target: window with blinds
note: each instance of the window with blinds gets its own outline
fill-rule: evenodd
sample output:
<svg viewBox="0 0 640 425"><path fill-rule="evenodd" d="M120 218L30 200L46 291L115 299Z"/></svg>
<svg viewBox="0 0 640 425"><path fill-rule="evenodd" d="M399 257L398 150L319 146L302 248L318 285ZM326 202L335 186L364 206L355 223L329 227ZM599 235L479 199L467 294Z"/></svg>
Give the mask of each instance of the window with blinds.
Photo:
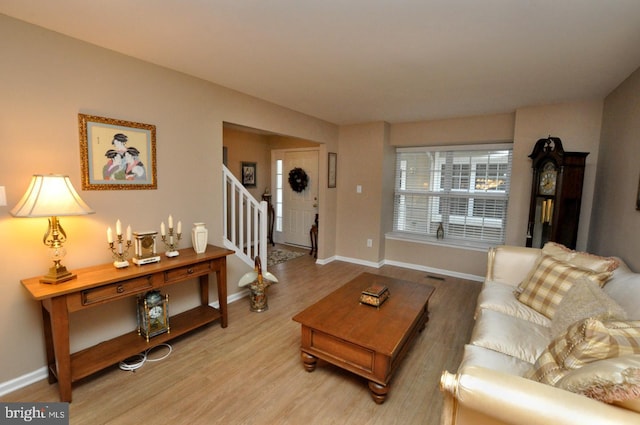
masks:
<svg viewBox="0 0 640 425"><path fill-rule="evenodd" d="M512 161L512 144L503 144L436 147L398 148L396 152L396 173L394 203L394 233L405 233L413 236L434 237L441 222L445 235L443 242L487 245L504 243Z"/></svg>

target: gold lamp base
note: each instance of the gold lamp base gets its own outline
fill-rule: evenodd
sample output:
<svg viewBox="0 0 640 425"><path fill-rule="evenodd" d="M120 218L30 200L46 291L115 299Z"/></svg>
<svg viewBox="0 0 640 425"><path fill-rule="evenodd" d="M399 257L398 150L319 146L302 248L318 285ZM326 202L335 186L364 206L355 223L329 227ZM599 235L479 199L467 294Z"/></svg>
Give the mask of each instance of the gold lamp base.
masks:
<svg viewBox="0 0 640 425"><path fill-rule="evenodd" d="M73 279L77 276L70 272L60 263L66 252L63 246L66 241L66 234L59 222L58 216L70 216L90 214L95 213L80 197L74 188L68 176L64 175L33 175L33 177L27 191L19 202L10 212L14 217L42 217L49 216L48 228L42 240L44 245L50 249L49 255L55 264L49 269L49 273L39 279L43 283L56 284Z"/></svg>
<svg viewBox="0 0 640 425"><path fill-rule="evenodd" d="M43 276L40 280L41 283L53 284L57 284L76 278L76 274L69 272L66 267L60 264L56 264L49 269L49 273Z"/></svg>

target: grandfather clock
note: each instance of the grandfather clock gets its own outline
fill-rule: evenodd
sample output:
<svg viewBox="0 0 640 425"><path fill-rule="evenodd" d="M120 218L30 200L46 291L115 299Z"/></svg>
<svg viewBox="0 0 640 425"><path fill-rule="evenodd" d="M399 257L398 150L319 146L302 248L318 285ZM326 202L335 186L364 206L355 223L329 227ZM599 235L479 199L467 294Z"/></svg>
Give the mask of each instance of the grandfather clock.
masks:
<svg viewBox="0 0 640 425"><path fill-rule="evenodd" d="M533 176L526 242L527 247L542 247L545 243L550 241L560 243L574 250L576 245L582 194L585 163L588 152L564 152L560 138L550 137L538 140L532 152L529 156L532 160Z"/></svg>

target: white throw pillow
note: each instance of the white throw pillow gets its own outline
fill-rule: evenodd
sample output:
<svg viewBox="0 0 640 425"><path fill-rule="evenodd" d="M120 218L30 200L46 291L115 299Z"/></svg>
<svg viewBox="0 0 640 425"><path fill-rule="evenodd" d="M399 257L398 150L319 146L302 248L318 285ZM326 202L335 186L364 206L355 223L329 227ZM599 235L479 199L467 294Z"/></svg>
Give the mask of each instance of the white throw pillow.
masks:
<svg viewBox="0 0 640 425"><path fill-rule="evenodd" d="M577 279L562 299L551 321L551 333L554 338L565 332L570 325L580 320L592 317L602 320L616 319L624 321L627 317L625 310L602 290L599 285L584 277Z"/></svg>

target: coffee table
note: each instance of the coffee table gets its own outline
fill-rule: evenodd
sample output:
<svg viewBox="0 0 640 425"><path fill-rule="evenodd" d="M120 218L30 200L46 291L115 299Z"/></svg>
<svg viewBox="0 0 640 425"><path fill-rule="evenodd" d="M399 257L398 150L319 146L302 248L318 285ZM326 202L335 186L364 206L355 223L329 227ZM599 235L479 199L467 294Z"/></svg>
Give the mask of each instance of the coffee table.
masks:
<svg viewBox="0 0 640 425"><path fill-rule="evenodd" d="M309 372L314 372L318 358L367 379L371 395L376 403L382 404L385 400L390 388L389 382L419 332L423 330L429 317L428 302L434 290L433 286L367 273L363 273L292 318L301 324L301 356L305 369ZM386 285L390 292L390 296L379 308L359 303L361 292L373 284Z"/></svg>

